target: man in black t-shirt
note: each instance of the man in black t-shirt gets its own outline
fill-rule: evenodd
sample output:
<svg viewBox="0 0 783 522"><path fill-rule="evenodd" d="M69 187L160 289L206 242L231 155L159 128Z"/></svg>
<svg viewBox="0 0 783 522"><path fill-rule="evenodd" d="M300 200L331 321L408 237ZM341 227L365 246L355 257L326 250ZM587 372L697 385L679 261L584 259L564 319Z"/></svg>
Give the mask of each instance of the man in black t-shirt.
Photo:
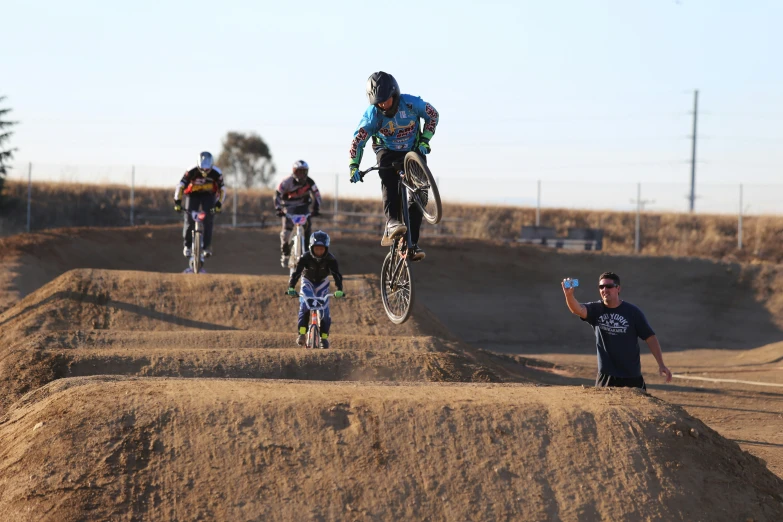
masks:
<svg viewBox="0 0 783 522"><path fill-rule="evenodd" d="M672 375L669 369L664 365L660 343L641 310L634 305L620 299L620 277L612 272L604 272L599 278L599 289L601 300L587 303L579 303L574 296L574 287L566 284L567 279L561 283L569 310L592 326L595 332L598 361L598 373L596 381L596 387L612 386L617 387L633 387L647 389L641 372L640 349L637 338L644 340L658 363L660 375L665 376L667 382L671 381Z"/></svg>

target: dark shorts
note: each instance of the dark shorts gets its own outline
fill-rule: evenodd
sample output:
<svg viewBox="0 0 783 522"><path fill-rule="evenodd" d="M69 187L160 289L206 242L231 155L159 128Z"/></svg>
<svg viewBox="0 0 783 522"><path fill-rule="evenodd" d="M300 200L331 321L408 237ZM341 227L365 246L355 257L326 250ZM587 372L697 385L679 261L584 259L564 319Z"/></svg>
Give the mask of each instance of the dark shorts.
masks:
<svg viewBox="0 0 783 522"><path fill-rule="evenodd" d="M646 391L646 384L642 376L631 378L616 377L598 372L595 385L597 387L619 387L640 388Z"/></svg>

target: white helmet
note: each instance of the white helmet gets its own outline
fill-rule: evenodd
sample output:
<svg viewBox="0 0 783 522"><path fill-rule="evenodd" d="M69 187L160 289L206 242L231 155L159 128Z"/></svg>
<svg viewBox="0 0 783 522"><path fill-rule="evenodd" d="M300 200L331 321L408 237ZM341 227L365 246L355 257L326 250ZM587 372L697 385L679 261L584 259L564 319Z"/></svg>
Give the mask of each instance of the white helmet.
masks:
<svg viewBox="0 0 783 522"><path fill-rule="evenodd" d="M309 172L309 166L305 160L299 160L294 162L292 166L292 173L298 181L302 181L306 178Z"/></svg>
<svg viewBox="0 0 783 522"><path fill-rule="evenodd" d="M203 173L207 173L213 169L214 163L212 153L204 151L200 153L198 167Z"/></svg>

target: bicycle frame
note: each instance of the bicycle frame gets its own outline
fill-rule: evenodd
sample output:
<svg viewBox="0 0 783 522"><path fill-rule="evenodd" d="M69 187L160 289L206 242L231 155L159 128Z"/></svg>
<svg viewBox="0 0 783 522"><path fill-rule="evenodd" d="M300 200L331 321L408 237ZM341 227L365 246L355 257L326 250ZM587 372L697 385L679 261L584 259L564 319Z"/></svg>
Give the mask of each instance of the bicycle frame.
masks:
<svg viewBox="0 0 783 522"><path fill-rule="evenodd" d="M192 233L192 242L191 257L189 261L189 266L193 273L196 274L200 273L204 264L203 244L204 224L204 220L206 217L206 211L191 210L190 214L194 222L194 225Z"/></svg>
<svg viewBox="0 0 783 522"><path fill-rule="evenodd" d="M293 245L289 260L289 269L294 270L299 260L306 250L306 240L304 232L305 228L310 217L310 213L305 214L286 214L286 217L294 223Z"/></svg>
<svg viewBox="0 0 783 522"><path fill-rule="evenodd" d="M400 203L402 218L407 230L405 237L405 245L402 244L402 240L398 238L390 248L395 261L392 280L397 281L404 262L412 252L412 235L410 223L410 218L408 202L408 190L417 190L407 184L404 178L405 173L403 168L398 171L399 177L398 183ZM397 250L397 256L393 255Z"/></svg>
<svg viewBox="0 0 783 522"><path fill-rule="evenodd" d="M394 260L394 267L392 273L392 281L397 282L404 263L412 253L412 233L410 223L409 204L409 191L418 192L418 189L410 185L405 179L404 161L397 161L392 164L393 168L397 169L398 175L398 186L401 216L404 223L407 229L404 239L406 243L403 244L401 239L396 239L390 248L391 253ZM362 177L369 172L380 169L378 164L364 171L359 172Z"/></svg>
<svg viewBox="0 0 783 522"><path fill-rule="evenodd" d="M310 317L307 329L308 333L307 340L307 348L320 348L321 343L320 332L320 326L323 312L328 304L329 298L335 295L330 293L320 297L312 296L308 296L301 292L299 293L300 300L304 302L310 312ZM314 343L311 343L309 334L315 327L317 334L314 338Z"/></svg>

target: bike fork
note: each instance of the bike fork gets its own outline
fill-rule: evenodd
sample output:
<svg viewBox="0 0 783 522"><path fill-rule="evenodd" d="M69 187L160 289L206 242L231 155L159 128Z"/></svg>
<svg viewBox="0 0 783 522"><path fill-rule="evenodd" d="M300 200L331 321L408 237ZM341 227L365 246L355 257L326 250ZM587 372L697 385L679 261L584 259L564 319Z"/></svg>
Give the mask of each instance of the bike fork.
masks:
<svg viewBox="0 0 783 522"><path fill-rule="evenodd" d="M318 335L313 340L313 344L310 348L316 348L320 347L320 337L321 331L320 324L321 320L320 313L321 312L313 310L311 313L310 327L310 331L312 331L313 327L317 328Z"/></svg>

